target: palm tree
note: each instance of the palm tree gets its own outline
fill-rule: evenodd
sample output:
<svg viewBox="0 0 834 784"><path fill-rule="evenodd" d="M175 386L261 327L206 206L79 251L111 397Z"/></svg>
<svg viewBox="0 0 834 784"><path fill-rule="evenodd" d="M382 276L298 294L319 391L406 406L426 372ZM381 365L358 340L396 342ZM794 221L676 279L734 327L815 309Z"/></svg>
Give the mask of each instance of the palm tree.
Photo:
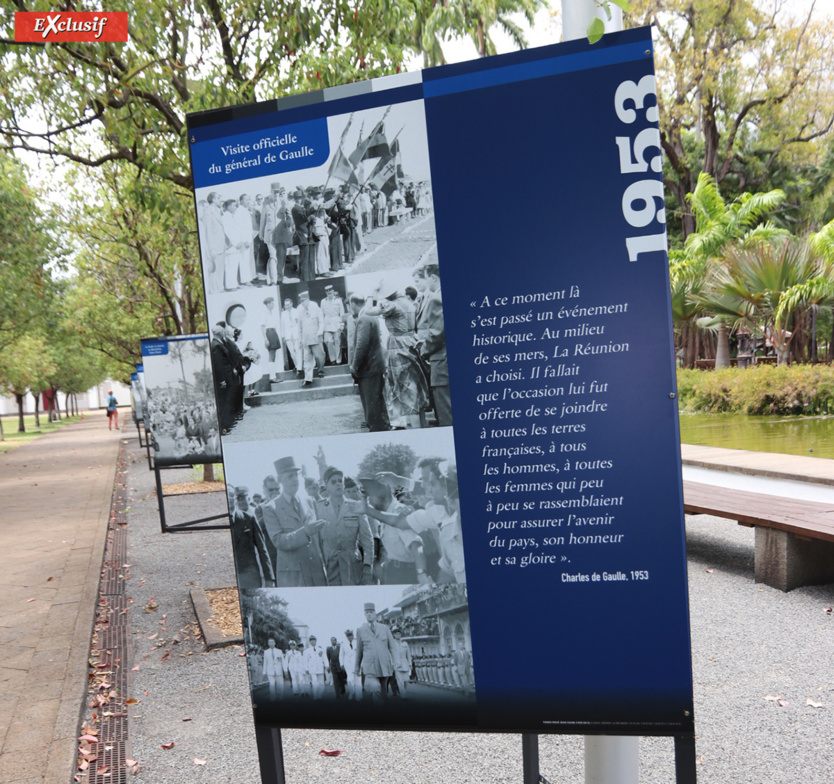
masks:
<svg viewBox="0 0 834 784"><path fill-rule="evenodd" d="M726 248L735 242L744 247L750 247L778 236L787 236L788 232L777 228L770 222L760 222L786 198L782 190L774 190L764 193L743 193L728 205L722 198L713 177L703 172L699 176L695 190L687 197L696 221L696 230L687 237L683 250L679 257L687 261L687 269L683 282L689 287L682 295L686 305L688 332L696 327L717 329L716 367L726 367L730 365L729 346L729 334L740 316L729 314L720 306L726 304L714 299L706 286L707 281L711 278L710 271L718 264ZM695 345L690 340L684 347L684 366L692 367L696 358L686 349ZM670 274L673 281L673 301L675 296L675 276ZM717 310L712 305L719 306Z"/></svg>
<svg viewBox="0 0 834 784"><path fill-rule="evenodd" d="M716 316L735 321L745 320L756 330L763 332L775 349L779 365L788 361L792 344L806 316L814 306L830 310L834 304L834 277L806 238L782 237L746 246L736 244L725 252L722 265L714 267L708 284L711 291L709 306Z"/></svg>
<svg viewBox="0 0 834 784"><path fill-rule="evenodd" d="M480 56L496 54L496 47L490 36L490 30L496 25L507 33L519 49L526 48L527 42L521 27L512 17L521 13L529 25L533 25L535 13L546 5L545 0L433 0L417 0L417 19L414 26L414 41L423 51L425 64L444 62L440 42L449 33L464 30L469 31Z"/></svg>

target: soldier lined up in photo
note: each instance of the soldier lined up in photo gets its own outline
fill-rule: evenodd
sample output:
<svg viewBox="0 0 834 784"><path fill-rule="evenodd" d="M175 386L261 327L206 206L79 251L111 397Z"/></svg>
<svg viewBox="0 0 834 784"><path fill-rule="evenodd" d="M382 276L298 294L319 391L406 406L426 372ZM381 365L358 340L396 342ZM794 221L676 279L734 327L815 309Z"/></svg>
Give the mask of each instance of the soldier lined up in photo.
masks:
<svg viewBox="0 0 834 784"><path fill-rule="evenodd" d="M293 637L284 638L282 631L263 631L267 635L265 647L251 641L247 652L253 689L268 687L269 698L273 701L289 698L368 700L378 704L390 698L407 700L416 686L450 690L469 698L474 692L472 658L465 635L442 638L437 634L415 636L410 633L407 619L398 614L389 620L385 611L378 611L373 602L364 603L365 623L355 629L346 629L341 637L332 636L326 649L313 634L304 639L302 633L306 626L292 628ZM423 688L417 699L430 698L431 692ZM464 604L466 591L460 586Z"/></svg>
<svg viewBox="0 0 834 784"><path fill-rule="evenodd" d="M304 286L286 288L280 313L272 295L265 297L259 325L255 314L246 314L242 305L231 306L226 319L213 325L211 348L221 434L228 435L249 409L253 399L282 381L279 368L294 369L306 388L325 376L325 367L347 364L359 393L365 428L371 432L452 424L439 266L433 262L416 266L412 272L413 287L387 287L383 278L371 293L347 293L348 308L339 294L344 282L341 278L325 286L325 297L316 302ZM238 314L245 320L243 332L229 324ZM277 350L283 351L282 366L278 361ZM267 381L262 390L258 386L261 380Z"/></svg>
<svg viewBox="0 0 834 784"><path fill-rule="evenodd" d="M228 488L233 544L240 588L465 583L465 572L456 467L443 460L427 456L418 462L418 477L413 479L382 471L373 476L348 477L337 467L328 465L320 447L317 456L320 478L304 477L292 457L282 457L274 463L275 472L264 477L261 490L240 486Z"/></svg>
<svg viewBox="0 0 834 784"><path fill-rule="evenodd" d="M150 427L151 444L158 456L180 459L197 456L207 456L219 461L220 453L217 413L215 407L215 402L210 393L201 396L200 402L196 402L181 389L157 387L153 389L147 389L146 414Z"/></svg>
<svg viewBox="0 0 834 784"><path fill-rule="evenodd" d="M271 183L269 194L247 193L225 199L215 190L198 202L198 221L207 293L236 290L241 286L263 286L295 281L310 281L349 268L365 250L364 238L377 229L430 212L432 202L429 182L395 181L388 193L372 184L357 187L344 183L337 188L324 185L292 188L289 192L280 182Z"/></svg>

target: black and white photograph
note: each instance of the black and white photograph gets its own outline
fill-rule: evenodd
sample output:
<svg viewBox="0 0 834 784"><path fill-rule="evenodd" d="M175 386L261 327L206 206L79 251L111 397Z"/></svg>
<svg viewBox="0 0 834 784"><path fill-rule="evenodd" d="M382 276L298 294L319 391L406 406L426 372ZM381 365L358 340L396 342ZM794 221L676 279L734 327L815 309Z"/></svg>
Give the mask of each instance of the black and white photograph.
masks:
<svg viewBox="0 0 834 784"><path fill-rule="evenodd" d="M456 462L451 428L358 436L235 444L225 449L225 472L239 585L240 589L316 587L465 584L464 556Z"/></svg>
<svg viewBox="0 0 834 784"><path fill-rule="evenodd" d="M421 100L327 118L331 152L327 164L268 177L261 177L196 191L198 225L208 310L212 313L211 300L215 295L248 287L271 288L284 282L308 282L341 274L411 266L420 261L437 261L436 243L425 118Z"/></svg>
<svg viewBox="0 0 834 784"><path fill-rule="evenodd" d="M131 403L134 421L137 423L144 423L144 409L142 399L138 390L138 378L137 374L132 374L132 379L130 389Z"/></svg>
<svg viewBox="0 0 834 784"><path fill-rule="evenodd" d="M247 648L250 682L256 712L268 723L280 723L282 710L292 711L294 724L337 726L358 721L371 725L389 719L419 723L430 717L453 726L471 718L475 707L475 687L466 585L460 584L379 586L341 588L328 594L328 601L322 602L319 592L305 589L261 589L242 593L244 636Z"/></svg>
<svg viewBox="0 0 834 784"><path fill-rule="evenodd" d="M276 296L264 289L229 292L215 296L209 315L213 333L212 352L215 370L223 443L243 443L270 437L283 438L414 429L452 425L439 266L430 262L412 267L277 286ZM246 375L242 390L234 376ZM235 371L232 365L244 365Z"/></svg>
<svg viewBox="0 0 834 784"><path fill-rule="evenodd" d="M142 340L142 346L146 401L145 407L146 421L155 462L160 466L187 465L220 462L221 456L218 421L209 355L209 341L207 335L191 335Z"/></svg>
<svg viewBox="0 0 834 784"><path fill-rule="evenodd" d="M142 365L136 365L136 380L132 382L137 404L141 407L143 414L143 421L147 410L147 398L145 385L144 366Z"/></svg>

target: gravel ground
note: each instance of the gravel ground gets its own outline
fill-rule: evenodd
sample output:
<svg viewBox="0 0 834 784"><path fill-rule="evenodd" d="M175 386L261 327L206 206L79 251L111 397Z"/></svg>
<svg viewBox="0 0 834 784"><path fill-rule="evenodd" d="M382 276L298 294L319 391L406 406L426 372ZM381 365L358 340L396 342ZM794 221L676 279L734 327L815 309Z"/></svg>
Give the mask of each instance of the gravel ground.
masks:
<svg viewBox="0 0 834 784"><path fill-rule="evenodd" d="M787 594L753 583L753 531L721 519L702 516L687 520L699 782L703 784L821 784L834 781L834 616L825 612L834 605L834 586L803 588ZM161 535L151 473L134 437L130 440L128 542L133 603L130 619L133 648L132 696L142 701L130 709L128 754L142 766L135 779L150 784L256 784L260 782L245 663L240 646L204 653L187 591L194 585L210 588L231 584L235 579L228 531ZM521 782L521 739L516 735L405 733L287 730L282 732L287 783L354 784L377 781L393 784ZM554 784L581 784L584 780L582 738L543 735L540 740L541 773ZM641 783L667 784L674 780L673 743L669 738L641 739ZM225 510L223 494L182 496L165 502L171 524ZM164 482L182 481L187 471L166 471ZM341 749L339 757L319 756L320 749ZM145 611L152 599L158 609ZM807 705L808 698L824 707Z"/></svg>

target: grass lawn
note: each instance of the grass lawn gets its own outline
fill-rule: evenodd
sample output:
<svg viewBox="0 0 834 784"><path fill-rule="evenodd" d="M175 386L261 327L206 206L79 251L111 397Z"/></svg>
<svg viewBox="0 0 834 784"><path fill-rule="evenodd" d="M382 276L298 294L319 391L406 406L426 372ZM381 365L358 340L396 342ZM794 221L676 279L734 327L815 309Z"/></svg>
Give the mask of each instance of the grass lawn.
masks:
<svg viewBox="0 0 834 784"><path fill-rule="evenodd" d="M25 433L18 433L18 415L2 416L2 424L5 437L0 443L0 453L4 453L24 444L28 443L43 434L59 429L65 425L79 420L81 416L66 417L62 415L62 419L58 422L48 423L48 415L40 414L40 428L36 428L34 415L24 415Z"/></svg>

